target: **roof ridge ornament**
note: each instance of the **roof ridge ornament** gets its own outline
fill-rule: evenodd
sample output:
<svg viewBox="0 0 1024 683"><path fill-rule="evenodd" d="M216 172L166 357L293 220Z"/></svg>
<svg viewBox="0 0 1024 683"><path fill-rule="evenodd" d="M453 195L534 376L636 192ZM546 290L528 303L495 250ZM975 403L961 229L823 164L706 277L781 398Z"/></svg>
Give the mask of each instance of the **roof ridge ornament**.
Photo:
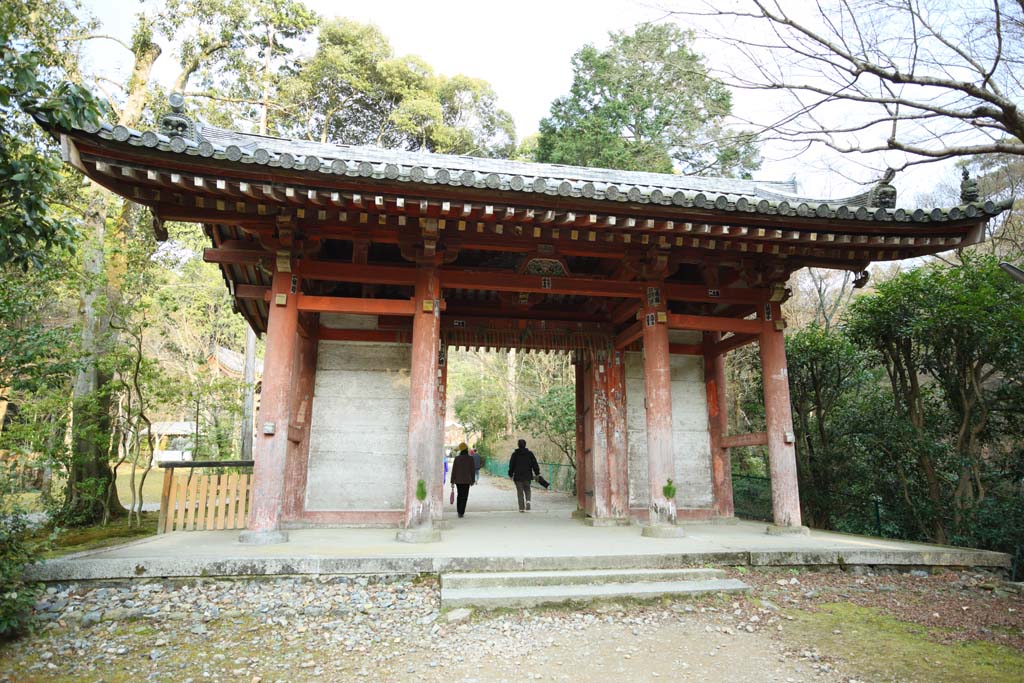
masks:
<svg viewBox="0 0 1024 683"><path fill-rule="evenodd" d="M160 132L169 137L177 137L196 142L200 142L204 139L200 133L201 127L190 117L184 113L185 99L183 93L173 92L168 95L168 100L171 110L160 117Z"/></svg>
<svg viewBox="0 0 1024 683"><path fill-rule="evenodd" d="M895 209L897 197L897 190L891 183L895 176L897 171L890 167L885 172L883 176L870 192L868 205L870 206L887 209Z"/></svg>
<svg viewBox="0 0 1024 683"><path fill-rule="evenodd" d="M967 168L962 168L962 179L960 189L960 198L961 204L970 204L978 201L980 197L979 185L976 179L972 179Z"/></svg>

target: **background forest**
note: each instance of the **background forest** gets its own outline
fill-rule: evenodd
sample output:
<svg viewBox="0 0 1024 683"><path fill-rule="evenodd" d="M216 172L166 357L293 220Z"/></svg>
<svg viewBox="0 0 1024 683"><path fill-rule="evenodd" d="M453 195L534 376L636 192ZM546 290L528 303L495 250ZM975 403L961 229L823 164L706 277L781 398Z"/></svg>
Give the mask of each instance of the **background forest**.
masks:
<svg viewBox="0 0 1024 683"><path fill-rule="evenodd" d="M217 125L317 141L630 169L750 178L760 165L756 133L733 124L730 84L712 75L691 34L668 22L610 35L606 47L582 46L574 58L571 91L554 101L537 134L521 141L490 84L472 76L439 74L421 57L397 54L375 26L316 15L297 0L166 0L143 3L131 36L108 36L70 0L7 0L0 7L0 395L4 402L0 450L12 473L19 464L42 468L46 524L58 528L103 524L133 512L133 524L142 524L141 495L153 448L148 428L154 421L183 420L198 424L196 459L239 459L246 389L243 381L219 371L217 349L245 352L247 331L216 267L201 262L206 237L196 224L167 224L168 239L158 243L149 213L89 183L67 166L32 117L62 121L106 120L137 128L153 127L172 91L185 93L190 113ZM1024 537L1024 288L997 265L1023 262L1020 206L992 224L987 243L931 260L874 267L870 286L855 293L851 273L810 270L796 275L784 310L802 499L806 523L816 527L1021 552ZM505 460L509 437L525 434L537 439L540 458L575 468L573 367L565 354L470 353L452 354L448 408L486 457ZM960 159L987 198L1019 198L1023 176L1019 139ZM756 349L744 348L729 357L730 418L734 432L760 431L763 421ZM733 450L737 510L754 518L764 514L768 469L760 449ZM5 479L0 539L8 556L23 562L25 517L11 513L27 499L11 492L27 482L14 476ZM90 73L82 48L95 41L113 41L131 67L123 83ZM961 201L952 181L920 204L954 206ZM131 496L123 500L113 483L115 470L132 472ZM166 61L177 73L169 86L153 74Z"/></svg>

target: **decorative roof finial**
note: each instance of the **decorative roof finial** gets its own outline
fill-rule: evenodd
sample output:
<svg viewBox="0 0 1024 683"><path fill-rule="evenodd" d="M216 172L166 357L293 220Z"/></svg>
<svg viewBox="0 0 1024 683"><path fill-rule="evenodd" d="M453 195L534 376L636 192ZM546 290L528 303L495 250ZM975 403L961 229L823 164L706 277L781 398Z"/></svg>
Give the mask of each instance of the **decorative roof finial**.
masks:
<svg viewBox="0 0 1024 683"><path fill-rule="evenodd" d="M970 178L969 172L967 168L962 168L962 178L960 190L960 198L961 204L968 204L978 201L980 195L978 183L975 179Z"/></svg>
<svg viewBox="0 0 1024 683"><path fill-rule="evenodd" d="M897 189L890 184L895 177L896 173L894 169L888 168L882 178L875 187L872 192L872 200L870 205L881 208L892 209L896 207Z"/></svg>
<svg viewBox="0 0 1024 683"><path fill-rule="evenodd" d="M171 112L164 114L160 119L160 132L170 137L177 137L198 142L201 138L197 131L197 127L194 121L184 113L185 98L181 93L173 92L168 97L168 102L171 108Z"/></svg>

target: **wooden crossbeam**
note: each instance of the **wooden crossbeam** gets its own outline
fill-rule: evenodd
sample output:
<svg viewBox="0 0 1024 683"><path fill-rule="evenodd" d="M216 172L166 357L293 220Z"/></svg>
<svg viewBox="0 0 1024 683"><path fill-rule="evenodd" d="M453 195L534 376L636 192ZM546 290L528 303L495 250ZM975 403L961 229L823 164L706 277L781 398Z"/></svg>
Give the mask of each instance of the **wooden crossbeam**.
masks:
<svg viewBox="0 0 1024 683"><path fill-rule="evenodd" d="M758 340L759 334L734 334L714 345L713 350L714 355L722 355L731 351Z"/></svg>
<svg viewBox="0 0 1024 683"><path fill-rule="evenodd" d="M721 448L732 448L765 445L768 443L768 436L766 432L759 432L755 433L751 433L735 435L723 436L720 441Z"/></svg>
<svg viewBox="0 0 1024 683"><path fill-rule="evenodd" d="M203 260L209 263L243 265L256 265L265 257L271 255L257 245L256 249L243 247L241 241L233 244L226 242L221 247L204 249Z"/></svg>
<svg viewBox="0 0 1024 683"><path fill-rule="evenodd" d="M303 312L379 315L413 316L415 310L412 300L406 300L319 296L298 294L298 311Z"/></svg>
<svg viewBox="0 0 1024 683"><path fill-rule="evenodd" d="M752 333L757 334L762 330L764 323L760 321L721 317L672 314L668 314L668 324L670 329L719 332Z"/></svg>
<svg viewBox="0 0 1024 683"><path fill-rule="evenodd" d="M642 337L643 333L642 321L636 321L620 333L616 335L614 344L616 349L623 349L638 339Z"/></svg>
<svg viewBox="0 0 1024 683"><path fill-rule="evenodd" d="M676 355L689 355L698 356L703 355L703 346L699 344L692 344L670 343L669 346L669 353Z"/></svg>
<svg viewBox="0 0 1024 683"><path fill-rule="evenodd" d="M247 284L237 284L234 288L234 298L245 299L268 300L270 287Z"/></svg>

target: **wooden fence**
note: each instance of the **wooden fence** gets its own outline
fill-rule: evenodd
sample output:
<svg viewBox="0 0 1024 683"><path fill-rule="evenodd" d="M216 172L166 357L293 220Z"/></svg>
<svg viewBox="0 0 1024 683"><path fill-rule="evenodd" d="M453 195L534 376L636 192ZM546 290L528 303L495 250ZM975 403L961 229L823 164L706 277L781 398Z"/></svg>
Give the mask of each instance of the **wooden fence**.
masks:
<svg viewBox="0 0 1024 683"><path fill-rule="evenodd" d="M247 525L251 493L251 473L237 472L210 474L194 471L214 467L252 467L251 461L207 462L179 462L162 464L164 475L157 532L227 529L244 529Z"/></svg>

